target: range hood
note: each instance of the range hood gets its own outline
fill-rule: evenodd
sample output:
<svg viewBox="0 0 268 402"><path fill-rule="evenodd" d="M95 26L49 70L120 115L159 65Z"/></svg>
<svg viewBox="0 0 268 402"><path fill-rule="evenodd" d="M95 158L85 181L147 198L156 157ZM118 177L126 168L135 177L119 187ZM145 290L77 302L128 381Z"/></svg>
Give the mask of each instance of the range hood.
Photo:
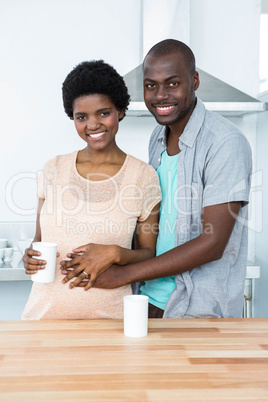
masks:
<svg viewBox="0 0 268 402"><path fill-rule="evenodd" d="M252 97L209 74L201 69L197 68L200 79L200 85L196 93L196 94L204 103L207 109L210 110L215 111L225 116L240 116L245 114L261 112L268 110L268 103L262 102ZM131 95L131 101L126 115L141 116L152 116L147 109L143 100L143 78L142 63L124 76L124 79Z"/></svg>

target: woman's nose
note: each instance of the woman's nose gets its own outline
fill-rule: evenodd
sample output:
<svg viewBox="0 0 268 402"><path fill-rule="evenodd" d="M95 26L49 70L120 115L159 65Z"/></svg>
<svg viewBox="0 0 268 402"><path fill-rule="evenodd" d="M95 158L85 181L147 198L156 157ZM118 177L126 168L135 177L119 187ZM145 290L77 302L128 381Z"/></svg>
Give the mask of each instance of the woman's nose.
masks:
<svg viewBox="0 0 268 402"><path fill-rule="evenodd" d="M98 129L100 127L100 123L96 120L91 120L87 122L87 127L88 129L93 131Z"/></svg>

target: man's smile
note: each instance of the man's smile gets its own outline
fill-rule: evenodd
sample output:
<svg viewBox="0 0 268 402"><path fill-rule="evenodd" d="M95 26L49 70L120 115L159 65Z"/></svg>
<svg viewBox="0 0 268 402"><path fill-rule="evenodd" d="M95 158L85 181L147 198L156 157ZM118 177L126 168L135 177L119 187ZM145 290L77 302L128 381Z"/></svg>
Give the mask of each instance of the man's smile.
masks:
<svg viewBox="0 0 268 402"><path fill-rule="evenodd" d="M154 106L154 107L159 115L167 115L169 114L174 110L175 106L175 105L166 106L162 106L158 105L160 106Z"/></svg>

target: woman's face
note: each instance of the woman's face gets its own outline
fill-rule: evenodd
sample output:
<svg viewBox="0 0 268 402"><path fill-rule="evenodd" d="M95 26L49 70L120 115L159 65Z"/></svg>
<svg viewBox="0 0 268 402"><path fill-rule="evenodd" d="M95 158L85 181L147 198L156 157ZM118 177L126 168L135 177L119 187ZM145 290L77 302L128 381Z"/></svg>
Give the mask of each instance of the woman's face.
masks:
<svg viewBox="0 0 268 402"><path fill-rule="evenodd" d="M118 130L119 120L124 115L124 111L118 111L108 96L101 94L94 94L90 95L86 95L75 99L73 103L73 116L76 129L79 135L87 144L88 148L98 151L106 150L105 151L112 149L115 145L115 136Z"/></svg>

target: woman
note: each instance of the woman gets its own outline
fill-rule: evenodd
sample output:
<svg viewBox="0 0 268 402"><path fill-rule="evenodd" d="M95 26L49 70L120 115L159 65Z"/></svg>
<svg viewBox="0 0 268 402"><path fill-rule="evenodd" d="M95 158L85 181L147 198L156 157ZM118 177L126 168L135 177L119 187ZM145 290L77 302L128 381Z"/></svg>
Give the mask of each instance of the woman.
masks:
<svg viewBox="0 0 268 402"><path fill-rule="evenodd" d="M73 275L79 277L69 285L64 284L69 278L62 280L59 256L57 262L55 282L49 283L33 283L32 290L21 319L70 319L123 318L123 296L131 293L130 285L111 290L91 288L89 292L75 285L90 277L89 282L85 289L89 289L98 275L114 263L123 265L148 259L154 256L157 233L158 211L161 198L158 176L152 167L130 155L126 155L117 145L115 139L120 121L124 118L129 102L129 95L123 79L111 66L101 61L82 62L70 72L63 83L63 101L66 114L74 121L76 131L86 144L84 149L56 157L46 163L38 180L38 195L39 199L36 230L34 241L47 241L57 243L60 255L78 259ZM45 269L45 262L31 257L41 254L31 249L26 249L23 259L26 274L34 274L40 269ZM82 253L90 253L92 264L84 266ZM133 234L137 225L137 249L131 250Z"/></svg>

